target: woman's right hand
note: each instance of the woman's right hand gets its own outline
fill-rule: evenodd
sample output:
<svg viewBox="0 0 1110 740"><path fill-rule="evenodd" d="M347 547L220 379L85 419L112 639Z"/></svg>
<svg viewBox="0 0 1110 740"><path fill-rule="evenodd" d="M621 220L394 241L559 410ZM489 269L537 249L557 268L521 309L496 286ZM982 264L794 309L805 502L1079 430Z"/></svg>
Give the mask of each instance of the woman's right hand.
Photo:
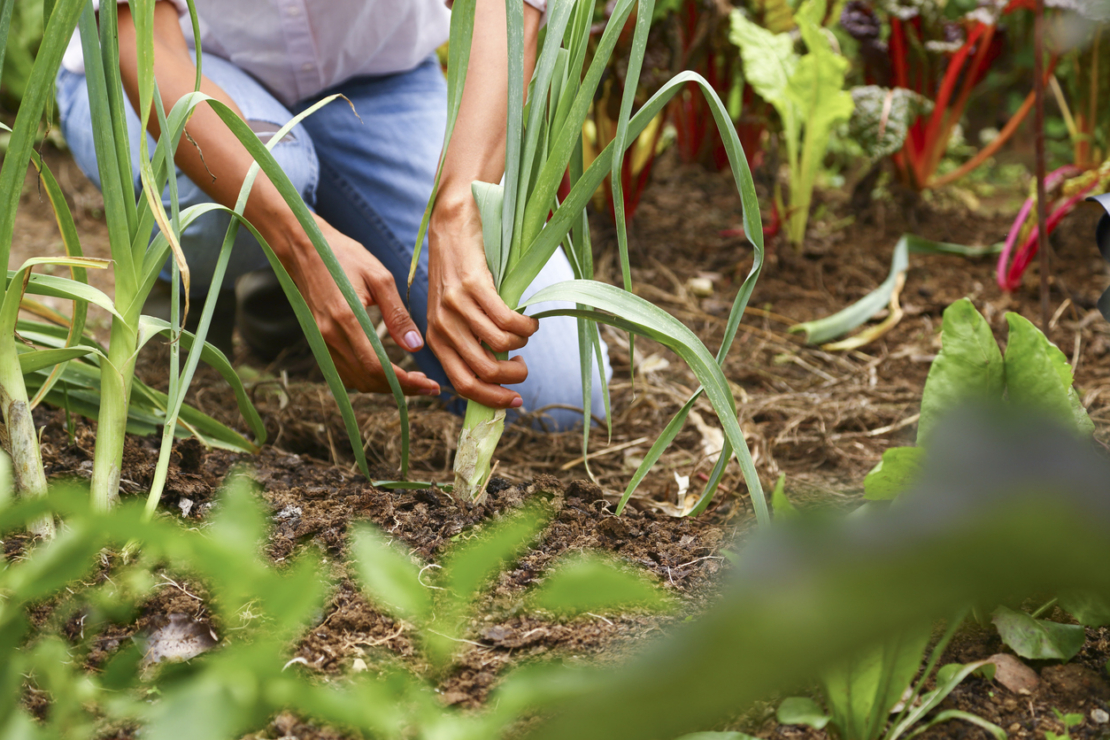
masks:
<svg viewBox="0 0 1110 740"><path fill-rule="evenodd" d="M459 395L492 408L519 408L524 403L519 393L500 386L523 382L528 372L523 357L499 361L490 350L501 353L522 348L538 327L538 321L510 309L497 293L486 262L477 206L468 192L464 198L454 199L442 192L435 207L429 229L429 287L427 340Z"/></svg>

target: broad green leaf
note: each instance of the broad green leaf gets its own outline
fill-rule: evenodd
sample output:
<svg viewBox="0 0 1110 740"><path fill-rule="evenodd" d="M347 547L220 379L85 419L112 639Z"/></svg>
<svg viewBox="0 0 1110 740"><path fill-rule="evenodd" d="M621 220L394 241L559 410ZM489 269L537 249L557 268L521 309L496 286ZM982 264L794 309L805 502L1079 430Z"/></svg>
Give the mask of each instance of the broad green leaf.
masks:
<svg viewBox="0 0 1110 740"><path fill-rule="evenodd" d="M789 81L793 76L800 57L794 50L794 42L787 33L773 33L749 20L741 9L734 9L731 14L730 41L739 48L740 55L744 63L744 81L751 86L759 96L779 109L786 105Z"/></svg>
<svg viewBox="0 0 1110 740"><path fill-rule="evenodd" d="M806 697L788 697L781 702L776 712L776 718L780 724L808 726L821 731L829 722L830 718L813 699Z"/></svg>
<svg viewBox="0 0 1110 740"><path fill-rule="evenodd" d="M742 473L749 490L758 522L769 523L770 517L760 481L738 421L731 389L720 367L694 333L672 316L644 299L612 286L592 281L566 281L550 286L533 295L524 305L549 301L563 301L590 306L606 313L568 309L543 312L535 316L572 315L611 325L647 336L675 351L691 369L701 384L722 425L726 438L736 452Z"/></svg>
<svg viewBox="0 0 1110 740"><path fill-rule="evenodd" d="M885 450L880 461L867 475L864 480L865 498L869 500L891 500L896 498L915 484L920 474L925 455L924 449L920 447L897 447Z"/></svg>
<svg viewBox="0 0 1110 740"><path fill-rule="evenodd" d="M1110 602L1094 593L1086 592L1066 592L1059 595L1059 606L1075 618L1080 624L1090 627L1099 627L1110 625Z"/></svg>
<svg viewBox="0 0 1110 740"><path fill-rule="evenodd" d="M941 337L942 347L930 368L923 392L917 439L918 446L928 446L929 437L939 420L959 407L962 402L970 400L981 403L993 403L1002 400L1006 367L990 327L967 298L952 303L944 312Z"/></svg>
<svg viewBox="0 0 1110 740"><path fill-rule="evenodd" d="M357 529L352 535L351 548L360 583L371 600L397 616L410 621L423 622L429 618L432 605L430 590L420 582L420 571L410 558L389 542L376 528L364 526Z"/></svg>
<svg viewBox="0 0 1110 740"><path fill-rule="evenodd" d="M1038 620L1023 612L1013 610L1000 605L993 614L992 621L997 628L1004 643L1020 656L1027 659L1068 661L1082 648L1086 638L1084 628L1080 625L1066 625L1046 620Z"/></svg>
<svg viewBox="0 0 1110 740"><path fill-rule="evenodd" d="M1043 410L1082 435L1091 435L1095 429L1072 384L1073 378L1071 368L1064 354L1053 344L1030 322L1018 314L1010 312L1006 316L1010 329L1005 356L1006 385L1008 399L1012 404Z"/></svg>
<svg viewBox="0 0 1110 740"><path fill-rule="evenodd" d="M28 282L26 292L33 295L39 295L86 302L97 306L115 316L120 316L112 300L100 290L84 283L67 278L49 275L37 274L32 274Z"/></svg>
<svg viewBox="0 0 1110 740"><path fill-rule="evenodd" d="M612 613L627 609L657 609L666 605L666 599L659 589L640 574L623 569L609 559L594 554L580 553L569 558L546 577L533 597L533 603L540 608L561 614Z"/></svg>

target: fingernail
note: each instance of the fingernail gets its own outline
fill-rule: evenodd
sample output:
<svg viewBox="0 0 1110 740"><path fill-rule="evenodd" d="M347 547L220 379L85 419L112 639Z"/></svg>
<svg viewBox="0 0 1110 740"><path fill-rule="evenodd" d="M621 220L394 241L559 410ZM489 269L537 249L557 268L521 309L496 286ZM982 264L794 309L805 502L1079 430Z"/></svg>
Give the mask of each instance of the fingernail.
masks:
<svg viewBox="0 0 1110 740"><path fill-rule="evenodd" d="M510 408L519 408L523 406L523 399L520 397L515 397L510 404Z"/></svg>
<svg viewBox="0 0 1110 740"><path fill-rule="evenodd" d="M438 396L440 392L439 389L426 389L422 391L423 395L430 396Z"/></svg>
<svg viewBox="0 0 1110 740"><path fill-rule="evenodd" d="M409 331L403 338L406 347L411 351L415 351L419 349L424 345L418 332L414 331Z"/></svg>

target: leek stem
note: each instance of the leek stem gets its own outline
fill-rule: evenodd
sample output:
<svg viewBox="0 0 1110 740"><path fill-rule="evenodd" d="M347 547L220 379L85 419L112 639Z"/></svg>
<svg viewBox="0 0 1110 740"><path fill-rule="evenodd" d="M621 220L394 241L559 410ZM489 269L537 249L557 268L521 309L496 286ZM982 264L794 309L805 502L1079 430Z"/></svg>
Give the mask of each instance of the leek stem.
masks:
<svg viewBox="0 0 1110 740"><path fill-rule="evenodd" d="M9 449L12 460L12 475L16 492L23 496L42 496L46 494L47 487L38 440L30 410L26 388L19 362L13 333L0 337L0 404L9 439ZM55 530L52 516L46 515L28 525L28 529L34 534L47 539L54 537Z"/></svg>
<svg viewBox="0 0 1110 740"><path fill-rule="evenodd" d="M456 453L454 466L455 476L454 491L473 500L482 491L491 471L491 459L504 430L505 411L490 408L474 401L469 401Z"/></svg>
<svg viewBox="0 0 1110 740"><path fill-rule="evenodd" d="M113 319L107 363L102 363L101 378L101 400L98 421L91 491L93 507L98 511L106 511L118 501L122 459L127 423L127 413L136 357L137 343L137 315L132 322Z"/></svg>

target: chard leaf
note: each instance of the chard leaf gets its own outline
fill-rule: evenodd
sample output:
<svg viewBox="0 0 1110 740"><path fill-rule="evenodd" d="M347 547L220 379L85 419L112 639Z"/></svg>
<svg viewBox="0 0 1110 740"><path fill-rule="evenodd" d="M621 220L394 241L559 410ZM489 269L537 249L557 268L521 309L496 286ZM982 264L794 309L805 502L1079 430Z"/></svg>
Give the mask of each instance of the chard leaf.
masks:
<svg viewBox="0 0 1110 740"><path fill-rule="evenodd" d="M925 452L921 447L897 447L884 450L881 461L868 473L864 480L865 498L869 500L893 500L915 483L920 473Z"/></svg>
<svg viewBox="0 0 1110 740"><path fill-rule="evenodd" d="M740 9L733 9L731 17L730 41L738 47L743 64L745 82L751 86L759 96L775 107L780 115L789 114L787 88L798 64L799 56L794 50L794 43L788 33L774 33L750 21Z"/></svg>
<svg viewBox="0 0 1110 740"><path fill-rule="evenodd" d="M952 303L944 312L942 328L942 347L930 369L923 392L917 442L918 446L926 446L936 424L944 414L949 413L963 401L970 398L989 403L1001 400L1007 367L989 326L967 298Z"/></svg>
<svg viewBox="0 0 1110 740"><path fill-rule="evenodd" d="M851 91L854 109L849 121L849 136L860 144L868 156L877 161L900 151L904 145L909 128L919 116L931 113L933 108L932 102L914 91L898 87L889 89L874 85L854 87Z"/></svg>
<svg viewBox="0 0 1110 740"><path fill-rule="evenodd" d="M1082 647L1086 639L1085 631L1082 625L1067 625L1045 620L1038 620L1023 612L1012 610L1004 606L999 606L993 614L992 621L997 628L1004 643L1021 657L1029 659L1067 661L1076 655Z"/></svg>
<svg viewBox="0 0 1110 740"><path fill-rule="evenodd" d="M1072 385L1073 375L1065 355L1030 322L1018 314L1010 312L1006 316L1010 330L1005 356L1006 387L1009 400L1015 404L1042 409L1083 435L1091 435L1095 428Z"/></svg>

